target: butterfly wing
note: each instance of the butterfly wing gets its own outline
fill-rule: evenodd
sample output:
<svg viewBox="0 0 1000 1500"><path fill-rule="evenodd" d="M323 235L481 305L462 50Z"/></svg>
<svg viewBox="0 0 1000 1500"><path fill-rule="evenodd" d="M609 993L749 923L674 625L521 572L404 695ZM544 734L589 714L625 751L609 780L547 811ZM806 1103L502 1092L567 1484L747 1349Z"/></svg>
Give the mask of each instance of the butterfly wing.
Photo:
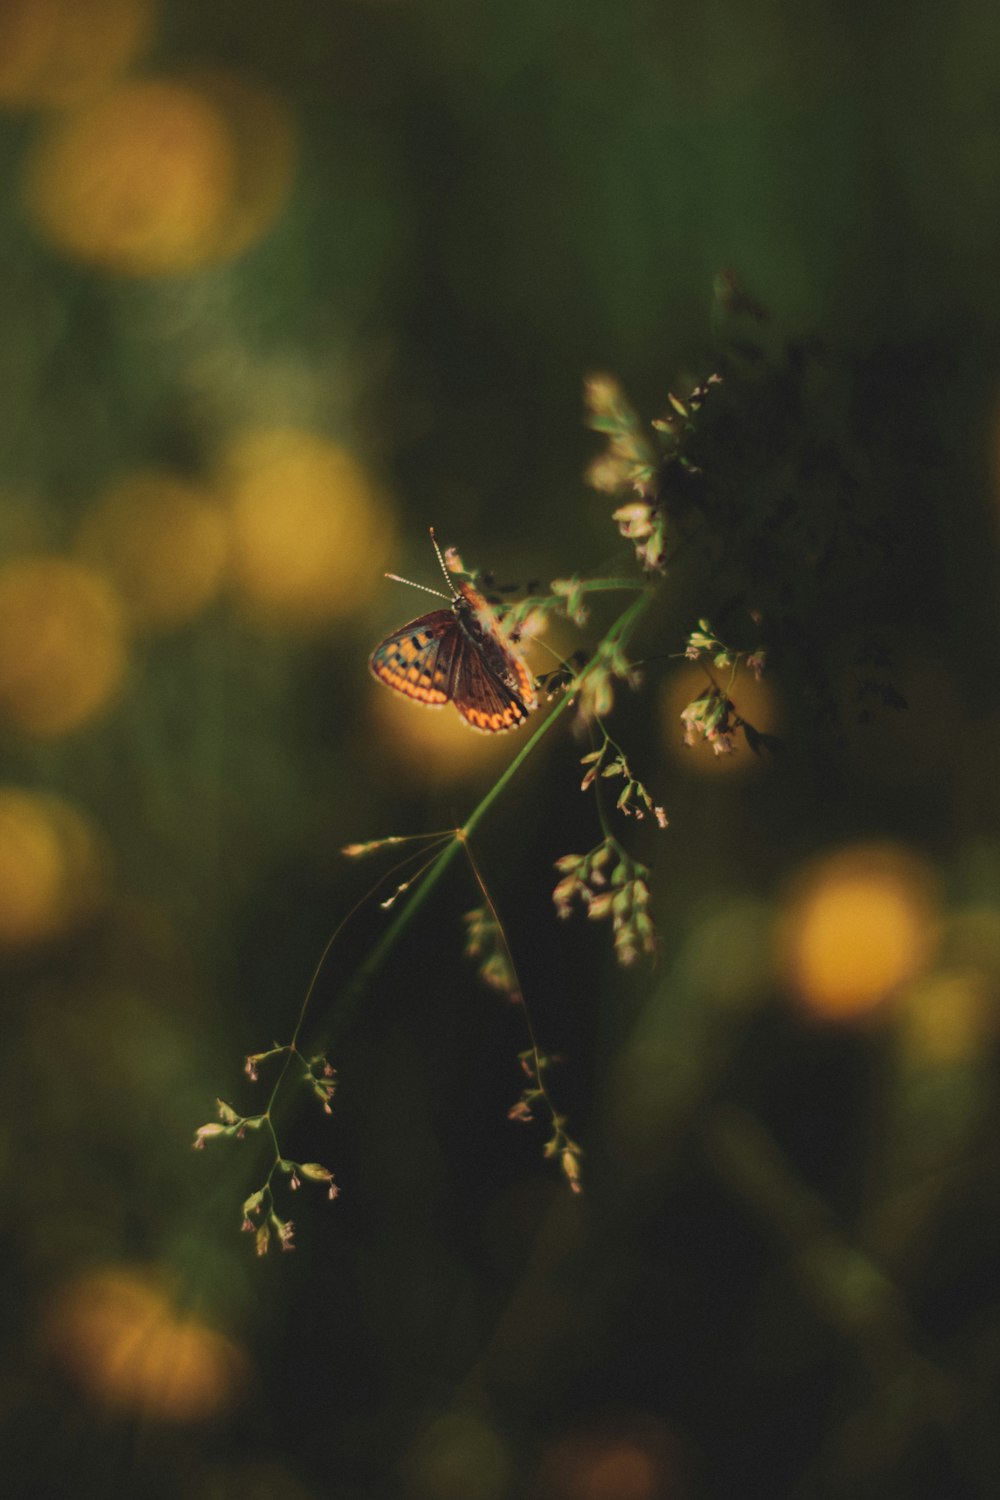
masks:
<svg viewBox="0 0 1000 1500"><path fill-rule="evenodd" d="M517 728L538 704L533 678L521 656L500 632L490 606L468 583L462 583L450 610L435 610L408 623L382 641L369 658L373 675L392 689L427 706L438 707L452 700L458 712L472 728L490 733Z"/></svg>
<svg viewBox="0 0 1000 1500"><path fill-rule="evenodd" d="M391 688L427 706L440 707L452 699L461 642L460 628L453 610L434 610L412 621L383 640L371 655L369 665L375 677Z"/></svg>
<svg viewBox="0 0 1000 1500"><path fill-rule="evenodd" d="M523 663L513 657L511 661L524 694L518 694L494 673L487 664L482 651L474 642L463 636L459 640L452 695L455 706L462 717L475 729L491 733L517 728L527 717L536 700L531 677Z"/></svg>

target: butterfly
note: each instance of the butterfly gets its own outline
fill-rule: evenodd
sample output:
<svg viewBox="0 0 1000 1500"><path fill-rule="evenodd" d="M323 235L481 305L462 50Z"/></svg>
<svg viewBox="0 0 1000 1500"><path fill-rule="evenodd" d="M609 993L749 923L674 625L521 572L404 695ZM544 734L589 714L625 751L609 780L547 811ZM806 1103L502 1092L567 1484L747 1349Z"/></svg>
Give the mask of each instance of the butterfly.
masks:
<svg viewBox="0 0 1000 1500"><path fill-rule="evenodd" d="M451 592L449 609L434 609L396 630L380 643L370 657L370 670L380 682L423 705L436 708L451 702L468 725L487 733L517 729L538 704L533 676L511 639L505 635L489 602L467 581L455 587L432 528L431 538ZM396 581L411 582L389 573Z"/></svg>

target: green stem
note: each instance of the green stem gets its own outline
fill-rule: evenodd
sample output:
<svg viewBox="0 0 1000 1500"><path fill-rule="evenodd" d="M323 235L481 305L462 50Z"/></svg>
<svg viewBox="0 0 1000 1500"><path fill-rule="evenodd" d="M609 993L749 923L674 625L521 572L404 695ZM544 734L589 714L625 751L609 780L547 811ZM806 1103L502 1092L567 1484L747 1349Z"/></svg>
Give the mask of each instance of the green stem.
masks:
<svg viewBox="0 0 1000 1500"><path fill-rule="evenodd" d="M644 582L635 579L611 578L600 578L592 580L581 580L578 587L583 592L626 591L647 593L648 585Z"/></svg>
<svg viewBox="0 0 1000 1500"><path fill-rule="evenodd" d="M352 1018L366 989L440 882L466 840L473 832L524 762L569 706L570 699L564 696L530 737L441 853L420 884L416 886L336 1002L321 1049L327 1050ZM602 661L603 650L609 640L620 640L633 629L652 602L654 594L645 588L612 625L602 643L580 674L580 681Z"/></svg>
<svg viewBox="0 0 1000 1500"><path fill-rule="evenodd" d="M371 982L440 882L461 848L471 857L466 841L536 746L569 707L571 700L564 695L511 761L500 777L453 835L402 904L387 929L333 1005L324 1037L317 1042L320 1051L326 1052L351 1019ZM283 1157L275 1126L275 1116L283 1084L294 1057L301 1057L297 1044L317 978L336 937L358 907L354 907L334 932L314 970L292 1039L286 1048L272 1049L286 1053L271 1091L263 1117L275 1153L262 1187L273 1207L272 1181ZM601 644L579 675L580 682L601 664L608 643L626 639L655 598L651 590L644 588L613 624ZM535 1067L539 1085L551 1109L541 1078L541 1067ZM532 1033L532 1050L537 1065L539 1055Z"/></svg>
<svg viewBox="0 0 1000 1500"><path fill-rule="evenodd" d="M646 593L648 586L645 582L631 578L600 578L591 580L578 580L573 587L581 593L618 592ZM528 596L518 601L516 607L520 610L526 610L531 606L547 606L564 604L567 595L550 593L549 595Z"/></svg>

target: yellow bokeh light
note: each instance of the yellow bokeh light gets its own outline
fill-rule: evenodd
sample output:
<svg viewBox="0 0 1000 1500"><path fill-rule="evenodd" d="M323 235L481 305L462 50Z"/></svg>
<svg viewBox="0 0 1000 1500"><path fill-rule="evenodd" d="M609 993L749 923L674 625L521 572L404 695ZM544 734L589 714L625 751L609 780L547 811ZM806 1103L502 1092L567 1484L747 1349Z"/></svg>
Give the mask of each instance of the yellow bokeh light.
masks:
<svg viewBox="0 0 1000 1500"><path fill-rule="evenodd" d="M110 584L100 575L78 563L55 557L37 557L18 560L0 569L0 719L19 730L39 736L60 735L89 721L107 705L122 683L126 662L122 607Z"/></svg>
<svg viewBox="0 0 1000 1500"><path fill-rule="evenodd" d="M167 472L148 470L126 475L108 491L82 523L77 548L85 560L110 577L133 625L143 628L171 628L196 616L219 592L227 551L226 524L221 510L207 490Z"/></svg>
<svg viewBox="0 0 1000 1500"><path fill-rule="evenodd" d="M168 1422L187 1422L215 1416L232 1404L245 1379L246 1359L233 1342L193 1317L181 1317L154 1276L126 1268L89 1273L63 1287L55 1296L45 1317L44 1338L54 1357L93 1399L113 1409L138 1412L148 1418Z"/></svg>
<svg viewBox="0 0 1000 1500"><path fill-rule="evenodd" d="M92 825L79 811L56 797L5 786L0 789L0 948L21 948L47 941L75 928L94 911L104 893L104 847Z"/></svg>
<svg viewBox="0 0 1000 1500"><path fill-rule="evenodd" d="M210 260L220 231L229 214L237 177L234 145L224 117L207 96L180 81L151 79L124 83L83 108L58 118L40 137L30 162L26 188L28 208L39 225L64 253L116 272L138 276L187 272Z"/></svg>
<svg viewBox="0 0 1000 1500"><path fill-rule="evenodd" d="M219 488L228 506L231 546L231 578L236 595L250 614L278 626L316 628L328 621L351 614L379 586L392 546L391 523L387 504L358 459L345 448L309 432L287 428L254 429L231 441L219 457Z"/></svg>
<svg viewBox="0 0 1000 1500"><path fill-rule="evenodd" d="M121 275L144 276L180 274L235 257L270 229L287 201L294 169L296 136L289 113L279 96L252 79L236 72L205 71L182 77L122 81L84 105L53 120L38 138L29 160L25 186L26 207L39 227L64 254Z"/></svg>
<svg viewBox="0 0 1000 1500"><path fill-rule="evenodd" d="M63 107L77 104L97 93L125 71L145 49L152 35L154 14L152 0L5 0L0 7L0 104L22 107Z"/></svg>
<svg viewBox="0 0 1000 1500"><path fill-rule="evenodd" d="M732 753L715 755L712 745L699 738L692 746L685 745L681 712L689 703L703 695L710 686L709 679L697 663L684 663L666 681L662 696L662 723L665 746L680 768L696 776L718 776L737 779L758 773L769 764L771 752L763 748L756 754L751 751L741 730L736 733L736 750ZM719 687L728 693L740 715L762 734L781 736L780 706L774 685L766 674L759 682L751 671L739 671L733 686L729 685L729 671L712 670Z"/></svg>
<svg viewBox="0 0 1000 1500"><path fill-rule="evenodd" d="M786 904L778 928L779 958L788 986L811 1012L831 1020L850 1019L870 1012L925 969L936 940L936 907L934 884L927 866L906 850L893 845L877 844L852 846L824 857L801 877Z"/></svg>

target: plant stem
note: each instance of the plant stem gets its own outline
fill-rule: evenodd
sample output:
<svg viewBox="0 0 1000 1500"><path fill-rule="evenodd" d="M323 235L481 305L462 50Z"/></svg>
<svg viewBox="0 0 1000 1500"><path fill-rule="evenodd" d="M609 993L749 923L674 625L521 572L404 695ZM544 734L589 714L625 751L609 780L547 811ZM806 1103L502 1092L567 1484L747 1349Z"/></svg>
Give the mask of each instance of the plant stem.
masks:
<svg viewBox="0 0 1000 1500"><path fill-rule="evenodd" d="M571 700L564 695L530 737L439 855L423 879L402 904L395 917L334 1004L320 1050L328 1050L352 1018L368 986L438 885L459 851L524 762L569 706ZM652 591L645 588L611 626L602 643L580 674L580 681L602 661L603 650L609 640L618 641L630 634L655 597ZM613 580L617 587L622 581Z"/></svg>

